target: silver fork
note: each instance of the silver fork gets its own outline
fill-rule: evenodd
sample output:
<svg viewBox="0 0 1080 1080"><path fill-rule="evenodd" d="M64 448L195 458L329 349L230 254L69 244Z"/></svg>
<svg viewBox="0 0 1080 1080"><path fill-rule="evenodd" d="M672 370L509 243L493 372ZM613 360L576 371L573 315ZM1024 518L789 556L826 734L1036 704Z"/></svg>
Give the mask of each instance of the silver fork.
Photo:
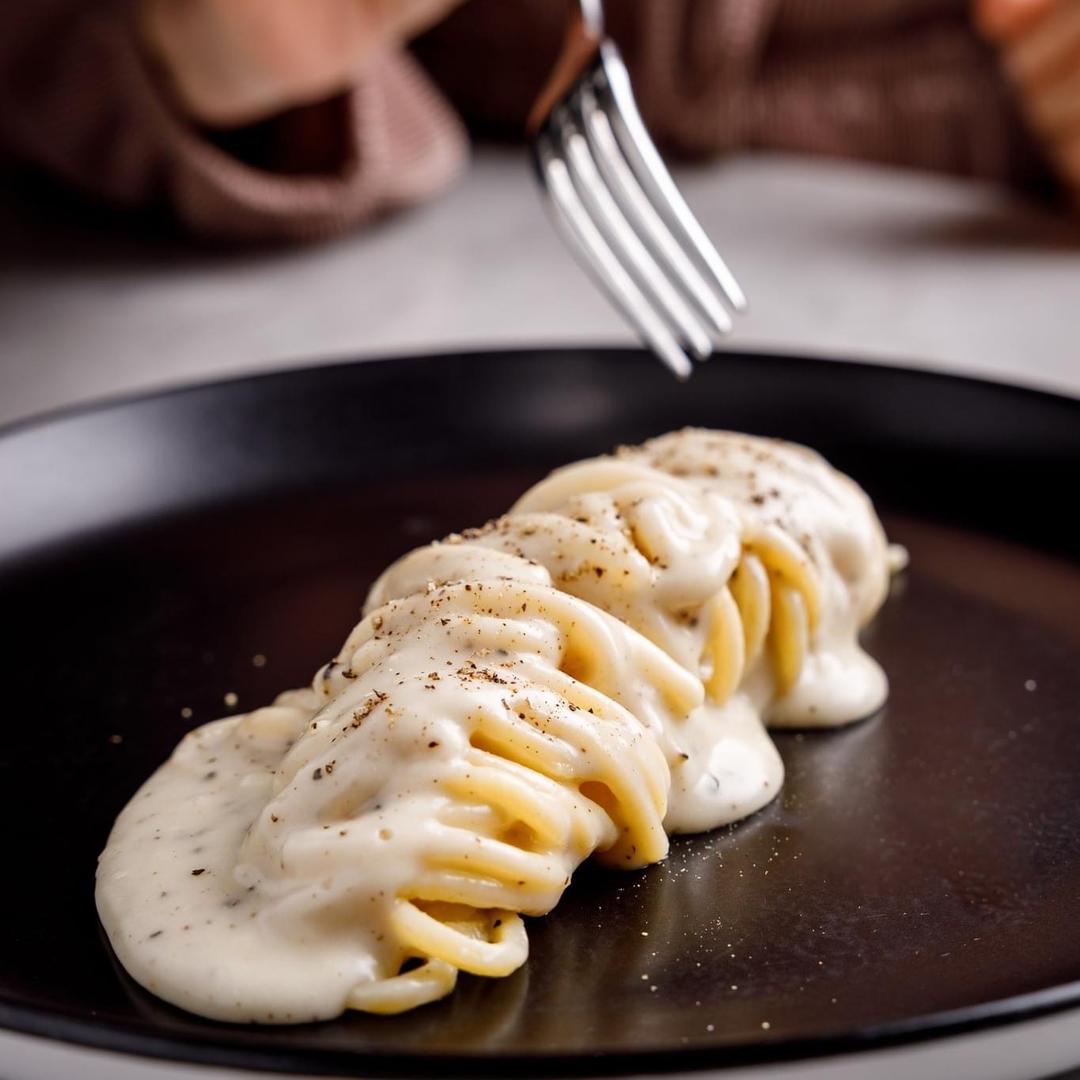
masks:
<svg viewBox="0 0 1080 1080"><path fill-rule="evenodd" d="M656 355L681 379L692 372L691 357L702 361L711 355L717 337L731 330L731 317L721 298L736 312L746 309L745 295L675 185L645 127L633 96L628 73L615 44L604 36L602 0L578 0L555 71L532 110L529 122L535 164L551 215L577 258Z"/></svg>

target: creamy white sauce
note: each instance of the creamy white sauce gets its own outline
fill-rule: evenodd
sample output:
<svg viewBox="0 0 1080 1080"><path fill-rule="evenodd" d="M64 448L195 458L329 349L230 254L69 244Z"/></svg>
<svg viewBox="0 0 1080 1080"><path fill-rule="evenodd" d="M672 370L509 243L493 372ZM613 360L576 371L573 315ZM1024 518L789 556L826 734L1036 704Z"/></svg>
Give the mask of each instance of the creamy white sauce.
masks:
<svg viewBox="0 0 1080 1080"><path fill-rule="evenodd" d="M690 430L657 438L639 448L623 448L618 454L623 460L645 462L731 500L742 520L744 531L751 534L763 528L778 527L795 540L811 561L823 591L822 619L814 634L798 683L782 695L760 694L761 713L770 726L833 726L864 718L881 707L887 694L887 681L878 664L859 647L858 632L880 607L887 593L890 569L904 566L902 548L890 549L868 496L851 479L834 469L815 451L795 444L736 433Z"/></svg>
<svg viewBox="0 0 1080 1080"><path fill-rule="evenodd" d="M415 551L388 569L371 590L363 621L309 690L289 692L268 708L192 731L120 814L99 864L97 898L100 916L123 966L148 990L196 1013L230 1021L293 1022L332 1017L351 1006L389 1012L445 993L453 982L420 992L397 970L419 950L402 929L410 898L478 943L474 971L503 975L525 959L524 936L485 945L477 919L456 914L465 895L468 911L542 914L555 905L574 868L594 851L614 865L637 866L664 856L667 832L696 832L738 820L766 804L781 788L784 768L764 724L826 726L862 718L885 701L885 675L858 645L857 633L885 598L890 555L869 501L858 487L805 448L727 433L685 431L559 471L524 496L510 514L491 525ZM724 701L709 697L720 615L712 614L746 552L764 551L778 532L784 544L766 557L772 587L796 591L797 678L781 692L772 636L748 660Z"/></svg>

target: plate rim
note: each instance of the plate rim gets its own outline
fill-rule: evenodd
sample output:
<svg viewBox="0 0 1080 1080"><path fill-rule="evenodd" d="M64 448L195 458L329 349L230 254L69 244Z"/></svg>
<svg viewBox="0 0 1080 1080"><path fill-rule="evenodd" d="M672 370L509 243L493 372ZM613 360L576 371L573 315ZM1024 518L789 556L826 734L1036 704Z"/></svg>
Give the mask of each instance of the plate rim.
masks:
<svg viewBox="0 0 1080 1080"><path fill-rule="evenodd" d="M40 1010L0 1000L0 1029L126 1056L186 1064L314 1077L355 1075L359 1062L368 1067L368 1074L403 1080L450 1080L503 1077L509 1072L532 1080L557 1074L567 1078L666 1076L733 1070L753 1065L788 1064L933 1043L985 1030L1002 1030L1029 1021L1075 1011L1080 1017L1080 979L1069 983L923 1017L914 1017L853 1031L773 1041L760 1041L721 1046L693 1045L682 1048L607 1052L462 1054L452 1051L402 1054L364 1047L356 1052L308 1049L298 1052L283 1049L242 1047L201 1037L197 1043L128 1029L83 1018L42 1014ZM223 1033L237 1025L220 1024Z"/></svg>
<svg viewBox="0 0 1080 1080"><path fill-rule="evenodd" d="M128 391L116 391L41 410L0 423L0 440L54 423L130 405L279 378L287 378L355 367L380 366L403 362L439 362L499 356L508 359L572 353L611 355L653 359L649 351L638 346L584 343L580 345L553 345L463 348L364 355L329 355L305 363L293 362L238 373ZM987 386L1029 397L1049 399L1080 408L1080 387L1075 393L1013 381L1005 377L926 367L914 359L867 360L856 355L843 355L822 351L807 352L777 348L718 348L709 361L722 363L726 359L810 363L868 371L885 371L932 381Z"/></svg>
<svg viewBox="0 0 1080 1080"><path fill-rule="evenodd" d="M461 1053L452 1050L402 1054L365 1046L358 1051L243 1047L210 1037L188 1042L176 1036L137 1031L96 1018L51 1013L0 994L0 1029L102 1051L177 1063L263 1071L285 1075L341 1075L361 1064L380 1075L412 1079L504 1076L509 1069L524 1077L549 1076L553 1068L566 1077L668 1075L803 1061L922 1044L991 1028L1003 1028L1080 1008L1079 979L1018 995L857 1029L802 1037L710 1046L704 1043L680 1048L610 1051ZM377 367L404 361L432 363L499 357L511 364L516 357L576 354L637 360L649 356L641 347L585 344L580 345L489 347L328 358L147 389L112 393L41 411L0 424L0 444L13 437L120 408L186 395L325 373L348 368ZM901 375L924 382L981 386L1074 409L1080 416L1080 394L1011 381L997 376L928 368L913 361L872 360L821 352L731 348L719 351L716 358L848 368L869 374ZM236 1026L221 1024L222 1033Z"/></svg>

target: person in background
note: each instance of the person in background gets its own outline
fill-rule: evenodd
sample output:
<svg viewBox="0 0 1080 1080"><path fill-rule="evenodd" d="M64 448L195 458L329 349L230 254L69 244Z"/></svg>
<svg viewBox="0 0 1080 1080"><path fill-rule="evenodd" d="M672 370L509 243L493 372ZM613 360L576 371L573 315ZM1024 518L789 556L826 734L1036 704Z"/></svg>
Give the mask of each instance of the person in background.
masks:
<svg viewBox="0 0 1080 1080"><path fill-rule="evenodd" d="M521 137L527 111L558 53L568 8L557 0L100 0L37 0L7 4L0 16L0 154L123 207L164 208L190 232L229 241L314 239L334 235L435 195L463 169L467 158L466 124L480 134ZM607 0L608 28L625 53L646 121L666 153L694 158L747 149L772 149L842 156L1043 187L1049 178L1080 205L1080 0L613 0Z"/></svg>

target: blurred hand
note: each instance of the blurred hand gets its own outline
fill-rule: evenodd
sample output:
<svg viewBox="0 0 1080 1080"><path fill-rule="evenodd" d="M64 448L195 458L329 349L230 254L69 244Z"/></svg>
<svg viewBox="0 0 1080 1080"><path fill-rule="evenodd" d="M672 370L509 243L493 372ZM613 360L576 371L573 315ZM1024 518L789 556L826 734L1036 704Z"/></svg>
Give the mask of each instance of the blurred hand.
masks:
<svg viewBox="0 0 1080 1080"><path fill-rule="evenodd" d="M1001 48L1007 73L1019 92L1023 109L1033 129L1047 148L1050 158L1076 199L1080 201L1080 0L975 0L976 20L984 33Z"/></svg>
<svg viewBox="0 0 1080 1080"><path fill-rule="evenodd" d="M183 107L198 122L223 128L244 126L290 108L333 96L347 88L366 61L427 28L448 13L461 0L140 0L139 27L147 47L168 72Z"/></svg>

